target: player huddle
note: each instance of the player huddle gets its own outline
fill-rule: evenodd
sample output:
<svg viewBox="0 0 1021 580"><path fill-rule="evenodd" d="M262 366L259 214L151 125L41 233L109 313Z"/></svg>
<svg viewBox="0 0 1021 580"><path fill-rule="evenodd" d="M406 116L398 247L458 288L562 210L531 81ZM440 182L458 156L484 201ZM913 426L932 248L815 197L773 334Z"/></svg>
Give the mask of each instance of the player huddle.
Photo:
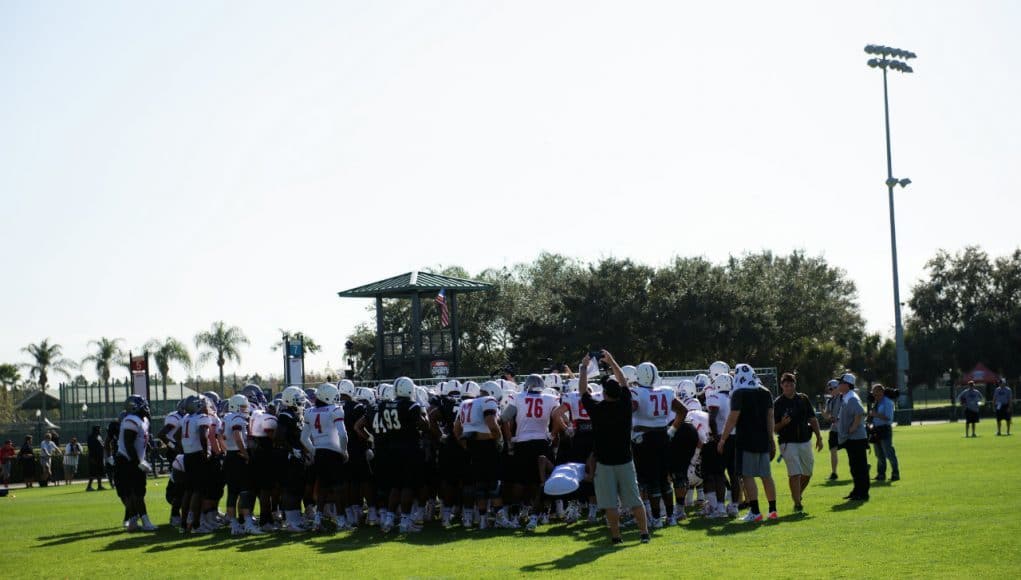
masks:
<svg viewBox="0 0 1021 580"><path fill-rule="evenodd" d="M579 378L556 374L529 374L519 386L511 377L479 383L450 380L426 389L405 376L370 389L345 380L305 390L292 386L268 401L260 387L251 383L224 402L213 392L183 400L158 434L173 469L165 497L171 505L171 523L186 533L211 533L228 526L232 535L341 530L376 525L383 532L415 533L434 519L443 527L533 529L557 517L570 524L586 516L593 523L598 518L593 480L593 431L578 390ZM733 377L727 363L715 362L709 372L671 386L662 382L654 363L618 368L631 389L633 402L633 448L639 485L654 529L685 519L684 506L692 504L689 489L703 484L704 514L713 517L736 516L740 490L731 446L717 452L715 444L730 412L729 394L737 378L744 387L758 384L750 366L739 364ZM148 406L142 397L128 398L118 440L117 487L125 507L125 528L155 530L144 509L145 475L152 469L144 460L148 434ZM603 394L599 382L588 386L597 401ZM217 509L226 494L225 514ZM731 504L725 504L728 489L733 490Z"/></svg>

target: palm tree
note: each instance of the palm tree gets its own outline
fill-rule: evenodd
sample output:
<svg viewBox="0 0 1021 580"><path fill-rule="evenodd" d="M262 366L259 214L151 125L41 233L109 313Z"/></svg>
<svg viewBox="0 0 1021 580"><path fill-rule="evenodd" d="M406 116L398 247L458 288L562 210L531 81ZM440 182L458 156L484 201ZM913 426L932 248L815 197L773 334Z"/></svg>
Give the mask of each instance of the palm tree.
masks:
<svg viewBox="0 0 1021 580"><path fill-rule="evenodd" d="M195 337L196 347L200 349L204 347L208 349L200 354L198 361L201 364L211 359L215 356L219 371L220 395L224 396L224 376L223 367L227 360L232 360L239 364L241 359L239 351L240 345L250 345L249 341L240 328L233 326L227 327L223 321L217 321L212 324L210 331L198 333Z"/></svg>
<svg viewBox="0 0 1021 580"><path fill-rule="evenodd" d="M161 342L156 339L152 339L144 346L145 350L152 354L161 377L164 399L167 397L167 384L170 364L176 362L187 367L191 367L191 358L185 345L178 340L172 337L168 337Z"/></svg>
<svg viewBox="0 0 1021 580"><path fill-rule="evenodd" d="M281 336L296 337L301 336L305 351L313 354L319 352L322 348L314 339L300 331L290 331L283 329L279 329ZM282 337L281 340L273 345L271 350L275 352L280 349L285 347L285 341Z"/></svg>
<svg viewBox="0 0 1021 580"><path fill-rule="evenodd" d="M78 366L69 359L63 357L62 348L60 344L50 344L48 337L37 344L30 344L21 350L30 355L34 361L30 363L25 363L20 366L29 372L29 379L36 381L40 388L42 399L41 406L44 418L46 413L45 395L50 373L70 378L70 371Z"/></svg>
<svg viewBox="0 0 1021 580"><path fill-rule="evenodd" d="M91 364L104 387L106 404L110 402L109 381L111 374L111 366L123 363L123 359L125 354L118 344L122 339L118 338L110 339L102 336L99 340L89 342L90 346L95 346L96 351L82 359L82 367Z"/></svg>

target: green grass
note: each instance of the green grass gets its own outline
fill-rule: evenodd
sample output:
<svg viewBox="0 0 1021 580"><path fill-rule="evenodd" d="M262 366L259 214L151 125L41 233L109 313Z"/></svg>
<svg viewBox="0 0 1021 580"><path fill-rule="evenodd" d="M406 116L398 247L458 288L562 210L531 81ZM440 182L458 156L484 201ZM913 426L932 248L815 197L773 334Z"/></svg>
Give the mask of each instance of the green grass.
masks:
<svg viewBox="0 0 1021 580"><path fill-rule="evenodd" d="M431 528L412 537L382 538L374 529L328 536L280 536L233 538L226 535L183 537L167 526L155 534L126 534L117 525L123 511L113 493L83 493L83 485L15 491L16 498L0 498L0 535L4 543L2 571L5 578L71 577L193 577L198 573L205 577L308 577L310 570L362 577L487 577L565 572L593 577L764 576L787 578L899 577L923 578L944 577L1005 578L1021 574L1021 435L996 438L993 421L982 421L977 439L963 439L963 423L896 428L895 437L904 479L896 484L873 485L871 502L849 505L839 499L850 490L845 457L841 456L840 481L833 485L820 481L828 472L828 453L817 454L817 476L804 498L808 516L790 516L791 505L785 481L778 481L780 521L765 526L693 518L678 528L659 530L650 545L639 545L635 531L625 534L625 546L611 549L601 525L549 526L534 534L507 531L467 532ZM163 500L163 479L156 488L150 481L149 507L157 523L167 522L168 507ZM774 464L774 473L780 476L784 466Z"/></svg>

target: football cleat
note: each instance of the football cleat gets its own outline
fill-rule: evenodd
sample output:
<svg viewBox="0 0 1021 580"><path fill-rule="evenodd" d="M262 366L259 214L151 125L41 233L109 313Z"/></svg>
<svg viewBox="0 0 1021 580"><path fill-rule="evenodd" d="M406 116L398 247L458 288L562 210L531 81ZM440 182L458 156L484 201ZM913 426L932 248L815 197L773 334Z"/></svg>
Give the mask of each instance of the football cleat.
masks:
<svg viewBox="0 0 1021 580"><path fill-rule="evenodd" d="M768 521L769 520L776 520L778 519L778 515L776 511L771 511L767 516Z"/></svg>
<svg viewBox="0 0 1021 580"><path fill-rule="evenodd" d="M527 532L528 531L535 531L538 524L538 520L537 516L529 516L528 522L525 528Z"/></svg>
<svg viewBox="0 0 1021 580"><path fill-rule="evenodd" d="M262 535L268 533L258 526L253 520L249 520L244 523L243 529L244 533L248 535Z"/></svg>
<svg viewBox="0 0 1021 580"><path fill-rule="evenodd" d="M180 527L182 520L180 516L173 516L170 520L169 524L174 527Z"/></svg>
<svg viewBox="0 0 1021 580"><path fill-rule="evenodd" d="M764 519L761 513L757 514L750 511L742 518L742 522L751 523L760 522Z"/></svg>

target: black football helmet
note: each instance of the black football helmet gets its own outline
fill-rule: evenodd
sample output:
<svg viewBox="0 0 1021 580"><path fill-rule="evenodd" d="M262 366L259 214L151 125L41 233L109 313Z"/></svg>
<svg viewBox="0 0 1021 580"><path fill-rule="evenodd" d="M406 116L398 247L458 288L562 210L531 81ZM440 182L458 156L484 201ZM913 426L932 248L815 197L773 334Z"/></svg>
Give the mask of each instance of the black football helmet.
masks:
<svg viewBox="0 0 1021 580"><path fill-rule="evenodd" d="M126 400L124 404L124 409L126 413L135 415L141 417L150 417L150 411L148 403L145 398L138 395L131 395Z"/></svg>

